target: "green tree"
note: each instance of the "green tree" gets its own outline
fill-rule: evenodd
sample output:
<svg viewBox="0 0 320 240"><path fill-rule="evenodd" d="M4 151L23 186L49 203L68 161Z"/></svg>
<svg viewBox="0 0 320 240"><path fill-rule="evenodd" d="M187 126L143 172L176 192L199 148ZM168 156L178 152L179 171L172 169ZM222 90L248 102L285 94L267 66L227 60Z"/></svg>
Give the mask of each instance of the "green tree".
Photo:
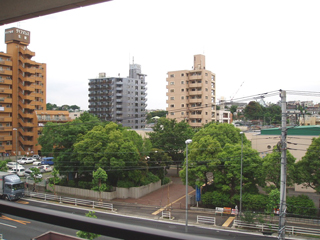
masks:
<svg viewBox="0 0 320 240"><path fill-rule="evenodd" d="M272 152L268 154L262 159L262 163L263 173L264 174L266 183L271 184L275 186L275 188L280 189L280 183L281 161L281 152L277 149L279 148L275 147ZM286 157L287 155L287 186L293 186L295 179L295 163L296 159L287 149Z"/></svg>
<svg viewBox="0 0 320 240"><path fill-rule="evenodd" d="M96 126L81 137L80 141L74 144L74 151L78 164L78 171L80 175L87 175L100 167L105 170L108 170L108 175L109 183L114 186L117 186L117 182L120 180L132 181L135 185L139 186L143 177L145 176L146 168L145 159L142 158L137 146L124 131L129 131L112 122L111 122L103 126Z"/></svg>
<svg viewBox="0 0 320 240"><path fill-rule="evenodd" d="M0 161L0 171L7 171L8 169L7 165L6 167L7 161Z"/></svg>
<svg viewBox="0 0 320 240"><path fill-rule="evenodd" d="M108 176L107 174L103 169L99 167L97 170L98 171L93 172L93 181L92 179L93 186L92 190L100 192L99 193L99 200L101 200L101 192L107 190L106 179L107 181Z"/></svg>
<svg viewBox="0 0 320 240"><path fill-rule="evenodd" d="M53 156L55 157L55 168L59 171L60 175L65 176L69 179L69 178L74 179L80 175L76 174L79 172L78 168L80 167L79 162L72 146L78 141L78 138L80 138L95 126L100 125L107 124L105 123L101 123L98 118L86 112L78 118L71 122L60 124L50 122L46 124L37 142L42 146L42 155Z"/></svg>
<svg viewBox="0 0 320 240"><path fill-rule="evenodd" d="M264 115L264 119L265 123L274 124L280 124L281 122L281 107L279 105L275 104L272 104L270 105L263 110L265 110Z"/></svg>
<svg viewBox="0 0 320 240"><path fill-rule="evenodd" d="M147 124L148 123L152 123L156 122L156 120L151 118L155 117L157 117L155 116L162 118L160 117L164 117L165 118L167 114L167 111L163 110L158 110L160 111L153 111L148 113L146 117Z"/></svg>
<svg viewBox="0 0 320 240"><path fill-rule="evenodd" d="M306 187L308 187L313 189L318 193L320 193L320 153L319 155L320 149L320 137L316 138L313 138L311 144L308 148L306 154L302 158L302 160L298 161L296 164L296 183L301 184Z"/></svg>
<svg viewBox="0 0 320 240"><path fill-rule="evenodd" d="M90 240L92 240L99 237L100 235L95 233L91 233L83 231L79 231L77 232L76 233L76 234L78 237ZM91 211L85 214L88 217L93 218L97 218L94 211Z"/></svg>
<svg viewBox="0 0 320 240"><path fill-rule="evenodd" d="M268 195L268 202L266 207L266 211L267 213L271 213L273 216L274 210L279 208L280 200L280 191L277 189L273 189Z"/></svg>
<svg viewBox="0 0 320 240"><path fill-rule="evenodd" d="M55 168L53 168L52 174L52 178L50 178L49 182L49 186L53 189L54 193L54 195L56 195L55 186L55 185L60 183L61 180L59 176L59 171Z"/></svg>
<svg viewBox="0 0 320 240"><path fill-rule="evenodd" d="M36 184L40 183L42 180L42 176L39 169L35 167L31 168L30 167L31 172L30 174L30 178L33 179L34 182L33 187L34 191L36 191Z"/></svg>
<svg viewBox="0 0 320 240"><path fill-rule="evenodd" d="M145 158L147 159L148 171L159 177L160 180L161 178L162 184L164 184L164 178L167 172L168 167L172 164L172 160L170 156L166 153L159 149L157 149L153 148L150 152L148 156Z"/></svg>
<svg viewBox="0 0 320 240"><path fill-rule="evenodd" d="M225 124L210 123L207 127L203 128L194 135L193 142L189 144L188 167L188 182L190 186L201 186L208 183L209 179L208 178L211 174L211 190L219 191L224 193L228 193L230 197L239 192L241 172L241 139L240 130L231 124ZM250 143L246 138L243 134L243 187L248 192L257 193L257 184L263 185L264 181L261 177L261 173L260 169L261 161L258 152L252 149ZM186 165L180 172L180 177L185 180Z"/></svg>
<svg viewBox="0 0 320 240"><path fill-rule="evenodd" d="M233 105L230 107L230 111L233 115L235 113L238 107L237 105Z"/></svg>
<svg viewBox="0 0 320 240"><path fill-rule="evenodd" d="M261 105L259 103L255 101L251 101L245 108L243 112L246 119L251 120L258 120L262 118L263 116L263 109Z"/></svg>
<svg viewBox="0 0 320 240"><path fill-rule="evenodd" d="M185 140L192 138L194 134L194 130L184 121L178 123L175 119L160 118L157 122L153 128L153 132L148 133L151 142L153 147L160 149L167 153L171 157L173 161L177 166L177 171L184 158L183 152L185 148Z"/></svg>

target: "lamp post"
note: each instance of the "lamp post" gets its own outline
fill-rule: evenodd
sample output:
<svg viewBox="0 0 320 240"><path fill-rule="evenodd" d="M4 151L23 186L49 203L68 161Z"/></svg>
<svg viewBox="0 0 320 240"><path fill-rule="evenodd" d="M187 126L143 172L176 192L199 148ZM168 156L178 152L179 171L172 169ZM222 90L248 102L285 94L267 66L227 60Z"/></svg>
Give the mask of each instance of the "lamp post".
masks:
<svg viewBox="0 0 320 240"><path fill-rule="evenodd" d="M241 136L241 170L240 185L240 202L239 215L241 218L242 204L242 185L243 169L243 132L240 132Z"/></svg>
<svg viewBox="0 0 320 240"><path fill-rule="evenodd" d="M17 158L18 150L18 146L17 142L18 143L17 139L18 131L17 132L18 129L17 128L13 128L14 131L16 131L16 135L15 139L16 143L16 154L15 153L16 157L16 172L18 168Z"/></svg>
<svg viewBox="0 0 320 240"><path fill-rule="evenodd" d="M186 147L186 217L185 228L185 232L188 232L188 144L192 143L192 141L193 140L189 139L185 141Z"/></svg>

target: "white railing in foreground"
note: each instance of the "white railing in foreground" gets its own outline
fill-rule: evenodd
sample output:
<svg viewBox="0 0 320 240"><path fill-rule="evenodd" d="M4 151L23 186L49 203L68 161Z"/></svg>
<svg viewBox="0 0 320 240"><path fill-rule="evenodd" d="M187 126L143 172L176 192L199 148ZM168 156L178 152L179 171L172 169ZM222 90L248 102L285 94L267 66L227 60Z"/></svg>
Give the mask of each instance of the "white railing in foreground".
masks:
<svg viewBox="0 0 320 240"><path fill-rule="evenodd" d="M272 231L277 232L279 227L278 225L274 224L252 224L246 223L240 220L234 220L234 222L233 227L262 230L260 231L264 232L265 231ZM286 233L292 235L309 235L320 236L320 229L312 228L306 228L295 226L288 226L287 224L286 229Z"/></svg>
<svg viewBox="0 0 320 240"><path fill-rule="evenodd" d="M216 224L216 219L215 217L201 216L197 215L197 223L202 223L211 224L215 226Z"/></svg>
<svg viewBox="0 0 320 240"><path fill-rule="evenodd" d="M113 211L117 210L113 208L113 204L97 201L87 200L74 198L58 196L56 195L39 193L35 192L25 192L25 195L30 197L31 198L35 198L42 199L45 201L55 201L61 203L71 204L77 206L83 206L88 207L105 209Z"/></svg>

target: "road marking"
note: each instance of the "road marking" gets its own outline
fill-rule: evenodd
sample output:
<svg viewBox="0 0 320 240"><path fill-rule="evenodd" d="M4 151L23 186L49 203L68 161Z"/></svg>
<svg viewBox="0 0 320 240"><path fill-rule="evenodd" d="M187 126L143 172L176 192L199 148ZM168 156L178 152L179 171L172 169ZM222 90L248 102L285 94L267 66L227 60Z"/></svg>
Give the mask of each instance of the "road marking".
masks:
<svg viewBox="0 0 320 240"><path fill-rule="evenodd" d="M229 217L222 226L225 227L229 227L229 226L235 218L236 217Z"/></svg>
<svg viewBox="0 0 320 240"><path fill-rule="evenodd" d="M12 221L25 225L28 223L32 223L31 222L22 220L13 219L3 215L3 216L0 217L0 219L2 219Z"/></svg>
<svg viewBox="0 0 320 240"><path fill-rule="evenodd" d="M24 204L29 204L29 202L21 200L18 200L17 203Z"/></svg>
<svg viewBox="0 0 320 240"><path fill-rule="evenodd" d="M158 210L152 213L152 215L156 215L163 211L171 205L184 198L185 198L185 195L183 196L182 197L178 199L173 202L170 203L162 208L161 208ZM190 192L189 191L188 195L193 193L196 191L194 190Z"/></svg>
<svg viewBox="0 0 320 240"><path fill-rule="evenodd" d="M12 225L1 223L0 224L1 225L7 226L13 228L17 228L17 227Z"/></svg>

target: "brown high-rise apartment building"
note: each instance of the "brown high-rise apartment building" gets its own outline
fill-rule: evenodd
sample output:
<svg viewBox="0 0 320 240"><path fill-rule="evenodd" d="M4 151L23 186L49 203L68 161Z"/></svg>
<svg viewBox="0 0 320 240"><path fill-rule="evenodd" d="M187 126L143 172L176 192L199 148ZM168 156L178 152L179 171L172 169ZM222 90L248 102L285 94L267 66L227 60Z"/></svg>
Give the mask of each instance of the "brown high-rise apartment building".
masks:
<svg viewBox="0 0 320 240"><path fill-rule="evenodd" d="M215 103L216 99L215 86L215 74L205 68L205 55L194 55L194 65L193 70L188 70L172 71L168 72L167 83L167 107L166 109L168 113L167 118L171 119L175 119L179 122L184 120L188 122L191 127L200 127L205 124L209 123L214 120L216 120L216 107Z"/></svg>
<svg viewBox="0 0 320 240"><path fill-rule="evenodd" d="M36 55L26 47L30 44L30 32L17 28L5 29L5 42L7 45L7 53L0 52L0 154L19 155L37 153L42 147L37 145L38 133L39 129L46 121L59 121L64 122L68 120L68 112L64 111L52 113L52 111L46 111L46 64L42 63L37 63L31 59Z"/></svg>

